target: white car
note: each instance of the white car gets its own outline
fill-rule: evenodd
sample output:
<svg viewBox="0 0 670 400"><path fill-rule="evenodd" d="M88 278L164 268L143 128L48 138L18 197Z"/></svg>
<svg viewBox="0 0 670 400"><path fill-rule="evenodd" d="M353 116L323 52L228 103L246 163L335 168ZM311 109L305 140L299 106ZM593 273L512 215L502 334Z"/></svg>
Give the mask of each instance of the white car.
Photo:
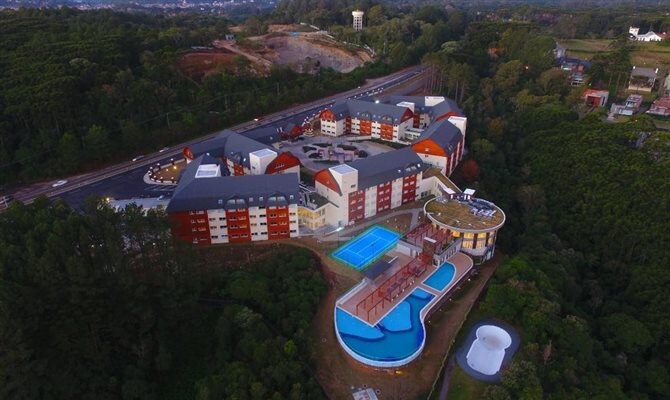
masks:
<svg viewBox="0 0 670 400"><path fill-rule="evenodd" d="M59 180L55 182L50 186L54 187L58 187L64 185L69 181L65 180Z"/></svg>
<svg viewBox="0 0 670 400"><path fill-rule="evenodd" d="M165 151L169 150L169 147L163 147L165 148L161 148L159 151L159 153L161 153Z"/></svg>
<svg viewBox="0 0 670 400"><path fill-rule="evenodd" d="M144 158L146 156L142 155L138 155L140 156L137 156L131 160L134 162L138 161Z"/></svg>

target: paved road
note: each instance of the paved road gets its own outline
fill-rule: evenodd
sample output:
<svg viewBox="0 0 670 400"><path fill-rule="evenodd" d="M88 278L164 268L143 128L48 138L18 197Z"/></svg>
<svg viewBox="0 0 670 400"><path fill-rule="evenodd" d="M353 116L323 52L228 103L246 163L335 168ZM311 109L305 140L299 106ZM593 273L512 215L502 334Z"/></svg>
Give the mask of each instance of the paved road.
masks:
<svg viewBox="0 0 670 400"><path fill-rule="evenodd" d="M43 195L53 198L61 198L74 207L78 207L88 196L95 195L117 198L150 197L157 197L161 195L171 195L173 188L159 185L151 185L144 182L142 178L150 166L157 163L166 164L172 158L180 158L183 147L195 144L215 136L218 132L214 132L205 136L173 146L162 153L155 153L135 162L130 161L95 171L68 178L68 184L55 188L51 187L51 182L45 182L20 189L13 194L15 199L28 203L38 196ZM302 123L304 119L313 115L341 100L354 97L364 96L373 92L384 92L421 75L424 71L422 67L415 66L384 77L371 80L359 88L305 104L295 106L285 110L265 116L258 122L251 121L228 128L241 133L260 127L268 126L275 127L284 126L290 122ZM409 93L416 85L408 85L399 90L403 93Z"/></svg>

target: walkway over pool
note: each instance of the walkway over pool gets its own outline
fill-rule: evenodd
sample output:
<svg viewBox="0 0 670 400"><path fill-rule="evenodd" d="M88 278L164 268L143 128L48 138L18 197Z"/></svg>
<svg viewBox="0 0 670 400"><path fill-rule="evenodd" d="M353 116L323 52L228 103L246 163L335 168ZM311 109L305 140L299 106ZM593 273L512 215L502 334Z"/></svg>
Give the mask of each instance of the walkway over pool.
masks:
<svg viewBox="0 0 670 400"><path fill-rule="evenodd" d="M340 344L349 355L360 362L371 366L387 368L405 365L415 359L422 352L426 337L424 321L430 310L444 298L472 269L473 263L471 258L462 253L456 253L449 260L438 267L422 262L420 258L412 258L395 251L387 255L398 258L389 268L374 279L366 278L335 302L334 319L336 335ZM404 277L402 281L396 277L400 275ZM388 283L400 283L399 287Z"/></svg>
<svg viewBox="0 0 670 400"><path fill-rule="evenodd" d="M420 288L431 294L441 296L442 292L438 287L431 286L434 274L441 269L431 264L423 264L425 271L418 276L413 276L388 296L386 291L389 279L398 274L407 265L411 266L414 259L404 254L394 251L387 254L392 257L397 257L392 266L373 280L366 278L350 291L337 301L337 306L368 324L372 326L376 324L398 304L402 302L415 288ZM473 266L472 259L463 253L457 253L449 259L449 264L453 265L454 271L452 276L446 272L443 274L451 276L447 284L440 283L444 292L450 290L454 283L459 281ZM440 276L448 267L443 264L444 269L440 272ZM429 284L424 283L427 279Z"/></svg>

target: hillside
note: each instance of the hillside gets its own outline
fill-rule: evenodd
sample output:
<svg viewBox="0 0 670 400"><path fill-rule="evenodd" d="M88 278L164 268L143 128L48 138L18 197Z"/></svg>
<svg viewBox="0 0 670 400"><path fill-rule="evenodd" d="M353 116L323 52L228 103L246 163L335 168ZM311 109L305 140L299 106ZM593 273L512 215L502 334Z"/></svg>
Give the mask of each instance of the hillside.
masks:
<svg viewBox="0 0 670 400"><path fill-rule="evenodd" d="M336 71L346 73L351 71L367 62L374 61L370 53L362 48L344 45L325 33L312 30L305 32L300 25L270 25L268 34L243 38L239 40L214 40L210 47L192 49L181 57L178 62L179 67L185 74L197 79L222 71L232 74L247 72L257 75L267 75L273 65L287 66L297 72L315 73L321 68L331 68Z"/></svg>

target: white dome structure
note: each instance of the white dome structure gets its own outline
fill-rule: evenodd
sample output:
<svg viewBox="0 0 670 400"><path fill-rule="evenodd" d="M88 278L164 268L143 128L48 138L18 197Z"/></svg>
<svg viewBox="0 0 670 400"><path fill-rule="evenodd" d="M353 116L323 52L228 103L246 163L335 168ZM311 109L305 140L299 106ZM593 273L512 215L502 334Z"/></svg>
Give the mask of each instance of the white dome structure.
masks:
<svg viewBox="0 0 670 400"><path fill-rule="evenodd" d="M466 357L467 363L472 369L485 375L494 375L499 372L505 355L505 350L510 347L512 343L512 339L509 333L505 330L497 326L491 325L482 325L476 331L476 340L473 341Z"/></svg>

